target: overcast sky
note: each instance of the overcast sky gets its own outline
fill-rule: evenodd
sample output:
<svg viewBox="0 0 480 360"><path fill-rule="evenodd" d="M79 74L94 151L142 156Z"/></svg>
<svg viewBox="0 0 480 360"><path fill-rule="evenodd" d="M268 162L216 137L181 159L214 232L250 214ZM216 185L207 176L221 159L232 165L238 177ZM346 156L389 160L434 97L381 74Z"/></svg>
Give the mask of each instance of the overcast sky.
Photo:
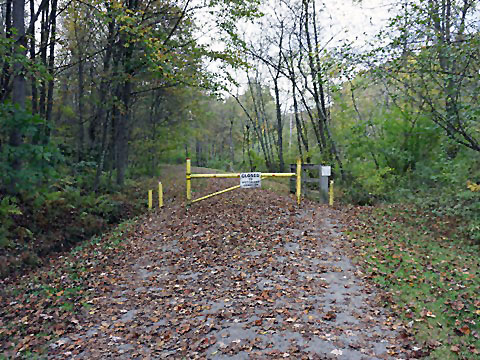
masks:
<svg viewBox="0 0 480 360"><path fill-rule="evenodd" d="M331 23L333 33L340 33L337 38L339 42L345 39L354 40L356 46L361 47L376 34L381 27L385 25L386 20L390 17L393 2L384 0L364 0L360 2L349 0L325 0L326 9L326 13L330 16L329 20Z"/></svg>
<svg viewBox="0 0 480 360"><path fill-rule="evenodd" d="M361 1L345 0L327 0L321 1L317 0L317 9L322 8L321 3L325 5L324 16L322 16L321 21L323 27L322 32L326 39L335 36L333 41L329 43L329 46L337 46L346 40L353 41L353 46L359 50L363 48L385 24L391 13L392 5L398 4L398 1L378 0L365 0ZM200 37L200 42L211 45L214 49L219 50L223 47L221 42L214 40L215 36L215 31L212 27L214 22L207 13L201 13L196 16L197 23L200 23L200 29L205 33ZM265 29L263 29L257 24L248 23L241 25L243 36L247 39L252 39L261 36ZM233 75L244 87L246 79L243 74L239 73ZM262 10L265 14L272 13L271 6L272 2L267 1L265 6ZM213 71L218 71L218 67L214 64L208 67Z"/></svg>

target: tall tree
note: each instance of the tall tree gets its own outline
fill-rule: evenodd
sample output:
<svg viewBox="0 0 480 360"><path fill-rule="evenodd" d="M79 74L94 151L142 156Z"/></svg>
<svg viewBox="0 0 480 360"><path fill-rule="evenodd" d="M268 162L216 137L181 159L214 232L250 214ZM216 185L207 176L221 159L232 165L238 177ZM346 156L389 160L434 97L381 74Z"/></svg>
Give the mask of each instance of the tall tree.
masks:
<svg viewBox="0 0 480 360"><path fill-rule="evenodd" d="M24 65L22 60L26 55L26 49L25 24L24 20L25 14L25 0L13 0L12 19L12 26L15 31L15 45L14 50L16 59L13 64L13 79L12 102L20 112L25 111L26 87L26 82L24 69ZM12 169L15 171L19 171L21 167L21 160L19 154L14 150L22 144L21 133L17 127L12 127L10 134L9 144L13 149ZM10 193L16 193L16 183L18 179L12 176L8 189Z"/></svg>

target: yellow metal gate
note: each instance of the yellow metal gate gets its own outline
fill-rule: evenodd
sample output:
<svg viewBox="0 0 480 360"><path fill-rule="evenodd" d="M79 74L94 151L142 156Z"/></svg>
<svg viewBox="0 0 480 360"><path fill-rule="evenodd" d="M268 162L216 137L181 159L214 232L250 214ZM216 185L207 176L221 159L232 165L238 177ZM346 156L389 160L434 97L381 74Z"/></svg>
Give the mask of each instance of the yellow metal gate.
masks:
<svg viewBox="0 0 480 360"><path fill-rule="evenodd" d="M186 165L186 188L187 204L193 203L230 191L240 188L240 184L220 191L212 193L202 197L192 200L191 185L191 179L212 178L240 178L241 173L210 174L191 174L191 160L187 158ZM296 190L297 204L300 205L301 197L301 159L297 159L297 164L296 173L261 173L261 179L272 177L296 177Z"/></svg>

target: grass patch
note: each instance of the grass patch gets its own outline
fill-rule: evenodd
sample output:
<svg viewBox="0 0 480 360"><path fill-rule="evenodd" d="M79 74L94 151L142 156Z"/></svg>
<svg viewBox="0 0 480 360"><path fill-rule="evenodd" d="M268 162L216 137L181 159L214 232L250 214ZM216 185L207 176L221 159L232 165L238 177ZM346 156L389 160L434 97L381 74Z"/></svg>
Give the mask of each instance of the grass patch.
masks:
<svg viewBox="0 0 480 360"><path fill-rule="evenodd" d="M355 259L363 268L369 278L384 290L383 300L402 320L406 329L423 345L422 351L433 359L470 359L480 357L480 277L479 246L463 240L455 229L461 227L454 218L440 217L428 212L418 210L414 207L390 205L376 208L369 207L357 208L352 213L355 225L353 230L348 233L355 252Z"/></svg>
<svg viewBox="0 0 480 360"><path fill-rule="evenodd" d="M282 195L286 195L289 194L290 188L290 178L281 178L279 177L275 178L271 177L273 178L262 179L262 188Z"/></svg>

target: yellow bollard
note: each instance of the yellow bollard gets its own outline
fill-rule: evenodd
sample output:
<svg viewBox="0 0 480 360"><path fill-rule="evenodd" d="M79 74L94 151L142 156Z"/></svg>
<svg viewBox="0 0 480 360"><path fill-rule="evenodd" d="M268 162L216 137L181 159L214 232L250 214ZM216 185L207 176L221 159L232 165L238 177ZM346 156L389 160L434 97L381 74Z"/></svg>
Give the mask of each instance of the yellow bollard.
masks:
<svg viewBox="0 0 480 360"><path fill-rule="evenodd" d="M186 160L186 192L187 202L190 203L191 201L191 161L188 157Z"/></svg>
<svg viewBox="0 0 480 360"><path fill-rule="evenodd" d="M153 205L153 190L148 190L148 206L149 210L151 210Z"/></svg>
<svg viewBox="0 0 480 360"><path fill-rule="evenodd" d="M301 199L301 159L299 158L297 158L297 162L296 181L296 188L297 204L300 205Z"/></svg>
<svg viewBox="0 0 480 360"><path fill-rule="evenodd" d="M158 185L158 198L159 208L163 207L163 187L161 182L159 182Z"/></svg>
<svg viewBox="0 0 480 360"><path fill-rule="evenodd" d="M334 191L333 187L334 181L332 180L330 180L329 198L329 205L332 206L333 206L334 200Z"/></svg>

